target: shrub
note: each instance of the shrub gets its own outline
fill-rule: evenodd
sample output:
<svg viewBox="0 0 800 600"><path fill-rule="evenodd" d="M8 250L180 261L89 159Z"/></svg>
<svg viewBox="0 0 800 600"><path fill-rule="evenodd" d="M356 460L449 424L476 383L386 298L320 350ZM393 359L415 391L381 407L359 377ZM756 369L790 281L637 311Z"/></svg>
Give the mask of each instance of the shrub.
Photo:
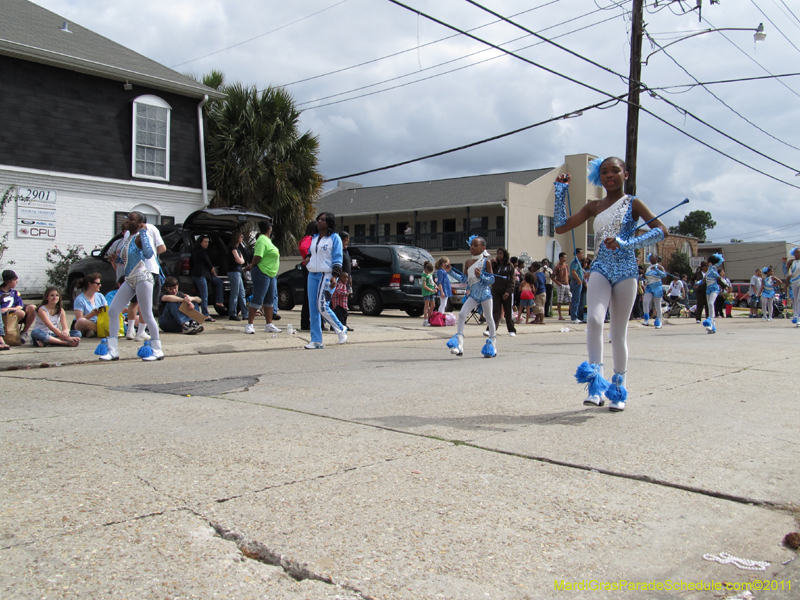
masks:
<svg viewBox="0 0 800 600"><path fill-rule="evenodd" d="M14 187L12 187L5 191L0 199L0 223L2 223L5 213L6 208L12 200ZM9 232L5 232L0 238L0 268L13 264L14 264L14 261L8 261L8 263L3 263L2 258L4 253L8 248L8 244Z"/></svg>
<svg viewBox="0 0 800 600"><path fill-rule="evenodd" d="M76 245L72 246L67 246L66 252L63 252L56 246L46 252L46 261L54 266L46 270L48 281L48 285L56 286L64 295L69 294L69 290L66 289L68 272L72 264L87 256L82 245Z"/></svg>

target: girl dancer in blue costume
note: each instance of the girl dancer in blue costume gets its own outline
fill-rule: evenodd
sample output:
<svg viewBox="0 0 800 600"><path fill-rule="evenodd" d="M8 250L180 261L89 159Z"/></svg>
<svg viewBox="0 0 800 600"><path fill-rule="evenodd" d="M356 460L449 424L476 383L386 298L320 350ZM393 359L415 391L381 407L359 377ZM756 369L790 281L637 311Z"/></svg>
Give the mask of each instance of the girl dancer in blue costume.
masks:
<svg viewBox="0 0 800 600"><path fill-rule="evenodd" d="M625 386L628 354L627 347L627 325L636 295L638 272L635 250L663 240L667 234L667 228L658 220L652 221L650 231L640 236L635 236L634 231L639 217L647 221L656 217L640 199L624 194L623 187L628 177L623 160L615 157L590 161L589 180L591 184L604 187L607 195L602 200L590 201L568 219L565 199L571 178L569 174L559 175L555 183L556 197L554 209L556 232L560 234L568 232L593 217L597 252L591 268L587 293L588 318L587 341L589 361L581 364L575 376L579 382L588 384L589 395L584 401L584 405L603 406L606 398L610 399L609 410L624 411L627 397ZM606 311L610 309L610 329L615 373L610 384L604 379L602 330Z"/></svg>
<svg viewBox="0 0 800 600"><path fill-rule="evenodd" d="M159 328L153 314L152 303L154 281L153 276L148 270L145 264L145 259L153 257L155 251L146 232L146 220L143 214L136 211L129 213L125 221L125 227L130 233L127 243L121 247L119 261L124 265L125 281L119 288L109 308L109 337L103 339L94 352L101 360L114 361L119 359L118 342L120 313L135 294L140 301L140 313L146 322L151 336L136 354L145 361L163 360L164 356L159 335Z"/></svg>
<svg viewBox="0 0 800 600"><path fill-rule="evenodd" d="M761 270L764 275L763 282L763 288L761 297L762 301L762 305L763 319L769 321L773 321L773 310L774 300L776 293L776 287L781 285L782 281L773 275L773 268L766 267Z"/></svg>
<svg viewBox="0 0 800 600"><path fill-rule="evenodd" d="M463 303L458 319L457 333L447 342L452 354L463 356L463 334L466 320L470 313L480 305L487 324L489 336L481 351L484 357L489 358L496 356L496 326L493 319L493 304L491 286L495 278L492 272L492 267L489 253L486 249L486 243L484 239L478 236L473 236L469 239L471 258L465 262L466 275L452 268L450 272L461 282L467 282L469 296Z"/></svg>
<svg viewBox="0 0 800 600"><path fill-rule="evenodd" d="M793 315L792 322L796 327L800 327L800 247L795 247L791 253L791 257L786 264L786 273L792 297L792 307Z"/></svg>
<svg viewBox="0 0 800 600"><path fill-rule="evenodd" d="M719 283L721 279L716 267L721 264L725 260L721 254L713 254L708 260L709 265L708 269L705 273L706 291L706 296L708 308L708 317L703 321L703 325L709 334L716 333L715 320L715 313L714 304L718 295L722 292Z"/></svg>
<svg viewBox="0 0 800 600"><path fill-rule="evenodd" d="M663 325L662 321L663 317L662 312L661 301L663 294L662 279L668 275L659 265L660 258L656 255L651 253L647 257L649 266L645 273L645 293L643 297L644 321L644 326L649 326L650 306L651 302L655 303L656 317L654 323L655 329L661 329Z"/></svg>

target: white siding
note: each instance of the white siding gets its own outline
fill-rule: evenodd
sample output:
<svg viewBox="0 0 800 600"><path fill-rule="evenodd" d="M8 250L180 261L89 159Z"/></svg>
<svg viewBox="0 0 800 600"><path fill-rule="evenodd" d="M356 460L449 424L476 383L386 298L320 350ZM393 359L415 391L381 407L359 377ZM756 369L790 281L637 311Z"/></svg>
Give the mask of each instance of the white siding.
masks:
<svg viewBox="0 0 800 600"><path fill-rule="evenodd" d="M97 247L102 247L114 234L114 211L129 211L135 206L143 204L154 208L162 215L175 217L176 224L181 224L190 213L203 207L202 190L149 183L107 179L29 169L12 168L0 166L0 195L11 186L18 186L57 191L57 233L55 241L16 237L16 203L8 203L0 229L0 235L9 230L8 249L2 259L3 268L12 268L19 276L18 290L24 294L39 294L46 285L45 269L50 266L45 259L46 252L54 245L64 250L70 245L82 245L87 253ZM12 259L15 264L7 266Z"/></svg>

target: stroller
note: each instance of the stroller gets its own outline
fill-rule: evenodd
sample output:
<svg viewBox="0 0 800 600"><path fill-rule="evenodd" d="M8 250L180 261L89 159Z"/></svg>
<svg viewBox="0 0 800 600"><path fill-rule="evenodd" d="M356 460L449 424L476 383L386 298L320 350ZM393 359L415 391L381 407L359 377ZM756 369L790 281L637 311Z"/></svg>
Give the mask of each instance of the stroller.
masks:
<svg viewBox="0 0 800 600"><path fill-rule="evenodd" d="M668 306L666 308L665 315L668 317L680 317L682 313L685 309L683 305L680 297L673 297L667 296L665 300Z"/></svg>
<svg viewBox="0 0 800 600"><path fill-rule="evenodd" d="M785 294L776 294L773 303L773 311L772 318L786 318L785 311Z"/></svg>

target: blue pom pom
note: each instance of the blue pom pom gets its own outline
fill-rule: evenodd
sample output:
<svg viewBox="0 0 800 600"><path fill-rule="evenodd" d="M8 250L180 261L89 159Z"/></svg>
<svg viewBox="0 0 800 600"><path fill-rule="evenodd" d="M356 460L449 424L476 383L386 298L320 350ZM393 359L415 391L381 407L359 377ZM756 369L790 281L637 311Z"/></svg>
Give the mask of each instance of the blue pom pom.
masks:
<svg viewBox="0 0 800 600"><path fill-rule="evenodd" d="M661 320L657 318L656 318L654 322L654 326L657 328L661 326L662 324Z"/></svg>
<svg viewBox="0 0 800 600"><path fill-rule="evenodd" d="M598 158L589 162L587 173L588 181L593 185L600 187L602 187L602 182L600 176L600 167L604 160L603 158Z"/></svg>
<svg viewBox="0 0 800 600"><path fill-rule="evenodd" d="M137 356L141 358L145 358L149 357L153 355L153 350L152 350L150 341L145 341L143 346L137 351Z"/></svg>
<svg viewBox="0 0 800 600"><path fill-rule="evenodd" d="M458 347L458 338L457 334L456 334L449 339L447 343L447 347L451 349L459 348Z"/></svg>
<svg viewBox="0 0 800 600"><path fill-rule="evenodd" d="M622 384L623 380L621 375L615 374L612 379L611 384L605 393L607 398L612 402L626 402L628 395L627 389Z"/></svg>
<svg viewBox="0 0 800 600"><path fill-rule="evenodd" d="M800 320L800 316L799 318L796 314L792 319L791 322L796 325Z"/></svg>
<svg viewBox="0 0 800 600"><path fill-rule="evenodd" d="M496 357L496 351L491 339L490 341L488 338L482 348L481 352L484 357Z"/></svg>
<svg viewBox="0 0 800 600"><path fill-rule="evenodd" d="M704 327L710 327L712 326L712 322L710 318L707 318L701 322Z"/></svg>
<svg viewBox="0 0 800 600"><path fill-rule="evenodd" d="M471 244L474 239L480 236L476 235L473 235L469 237L467 241L468 243L468 247L471 247Z"/></svg>
<svg viewBox="0 0 800 600"><path fill-rule="evenodd" d="M108 341L107 338L102 338L101 342L99 343L94 352L94 354L99 356L103 356L109 353Z"/></svg>
<svg viewBox="0 0 800 600"><path fill-rule="evenodd" d="M609 382L602 377L600 373L600 365L590 363L585 361L579 365L575 375L576 380L580 383L586 383L589 394L593 396L598 396L605 392L609 387Z"/></svg>

